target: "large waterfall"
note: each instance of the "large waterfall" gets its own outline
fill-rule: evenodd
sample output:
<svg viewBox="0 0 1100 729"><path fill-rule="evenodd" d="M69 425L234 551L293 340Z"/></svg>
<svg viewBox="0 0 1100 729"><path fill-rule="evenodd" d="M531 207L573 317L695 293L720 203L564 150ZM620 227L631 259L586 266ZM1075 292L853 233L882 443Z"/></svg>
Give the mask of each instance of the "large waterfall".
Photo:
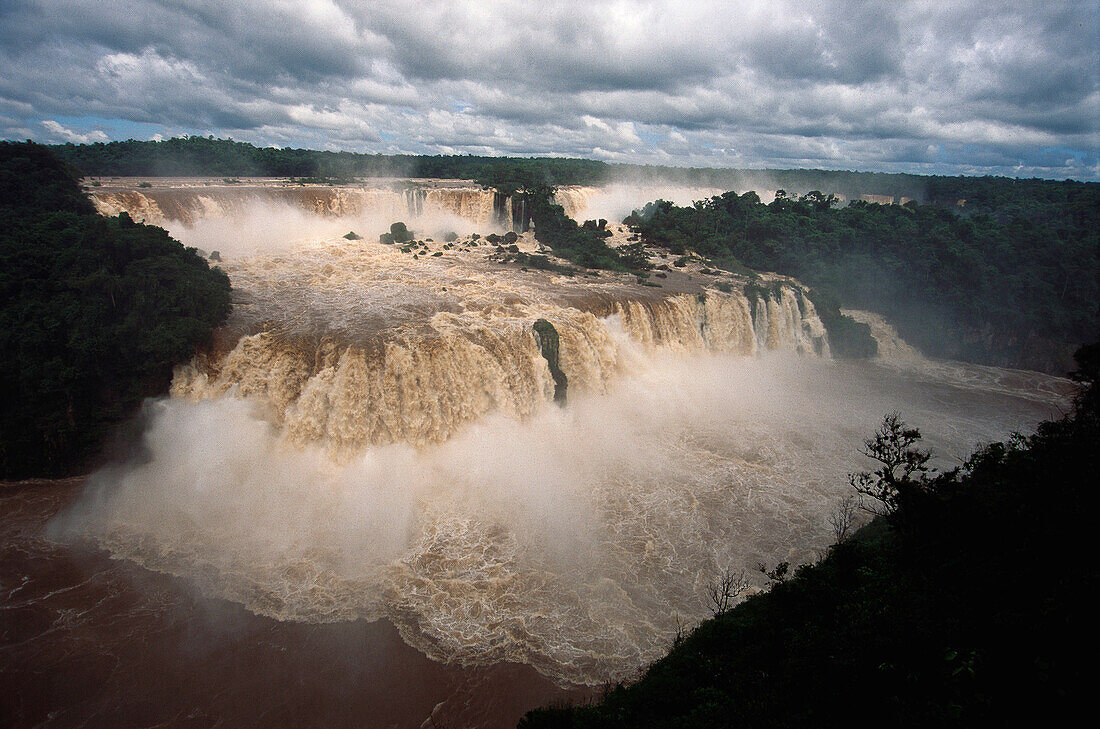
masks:
<svg viewBox="0 0 1100 729"><path fill-rule="evenodd" d="M93 202L101 214L114 215L124 211L137 220L159 225L175 223L190 227L207 218L229 218L243 214L258 203L285 205L311 214L336 218L373 218L409 222L450 217L481 227L482 232L491 229L526 231L528 217L522 201L481 187L470 181L381 180L373 183L331 185L303 184L273 179L229 183L215 180L172 180L141 187L143 180L110 180L88 191ZM579 220L603 218L616 223L635 209L657 198L685 204L725 192L719 188L660 185L612 185L600 187L569 185L559 186L554 198L568 216Z"/></svg>
<svg viewBox="0 0 1100 729"><path fill-rule="evenodd" d="M453 435L459 427L492 411L524 419L554 399L554 386L548 364L540 353L532 325L538 318L551 322L561 340L561 366L573 394L605 394L616 376L630 370L623 344L611 331L622 326L632 343L687 352L716 351L748 356L764 350L787 349L801 353L828 354L825 332L810 303L795 289L785 288L778 297L749 302L744 295L712 292L646 301L614 301L612 318L599 318L591 312L559 305L518 302L509 306L461 312L439 312L426 321L397 326L377 346L348 345L336 337L309 338L271 330L243 337L225 356L203 356L177 372L171 391L176 398L211 398L232 392L260 401L289 437L300 443L323 442L344 449L384 443L438 444Z"/></svg>
<svg viewBox="0 0 1100 729"><path fill-rule="evenodd" d="M298 217L254 216L252 192L233 191L202 204L203 190L148 192L123 201L129 210L155 207L186 243L203 227L190 211L214 204L230 227L216 231L223 251L240 239L242 254L223 257L235 291L234 312L210 349L176 370L170 398L148 403L141 453L94 476L81 503L54 524L55 534L86 536L118 557L193 581L204 593L239 603L258 614L291 621L389 620L407 643L437 660L482 665L506 660L528 664L555 681L594 684L628 678L665 651L678 629L708 616L707 585L724 568L745 569L756 588L765 582L756 565L810 561L831 543L828 516L847 493L845 473L865 467L856 448L885 411L901 408L946 461L966 455L974 444L1031 425L1058 398L1027 399L1007 379L985 390L983 383L912 377L901 367L833 362L822 323L797 283L773 276L747 288L739 277L672 266L658 288L618 274L565 276L504 263L502 250L472 235L394 247L377 242L377 229L360 227L361 241L342 237L351 216L329 219L366 204L364 190L289 190ZM434 205L489 221L501 204L489 193L385 192L386 206L427 213ZM517 246L534 253L539 243L524 234ZM238 222L252 215L263 223L254 229Z"/></svg>
<svg viewBox="0 0 1100 729"><path fill-rule="evenodd" d="M132 184L108 186L90 190L91 199L100 213L112 216L124 211L136 220L158 225L175 223L191 226L206 218L229 219L242 214L258 203L286 205L314 215L342 218L375 217L392 221L412 221L427 217L451 216L485 228L509 227L512 213L509 200L494 203L494 193L471 183L416 183L396 180L374 185L308 185L270 180L261 182L227 184L194 182L187 185L136 187Z"/></svg>

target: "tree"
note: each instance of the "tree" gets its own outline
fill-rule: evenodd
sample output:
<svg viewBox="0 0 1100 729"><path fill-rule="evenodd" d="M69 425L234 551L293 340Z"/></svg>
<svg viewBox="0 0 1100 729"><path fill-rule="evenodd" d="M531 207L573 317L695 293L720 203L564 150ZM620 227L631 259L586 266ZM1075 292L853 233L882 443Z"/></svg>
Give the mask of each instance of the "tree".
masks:
<svg viewBox="0 0 1100 729"><path fill-rule="evenodd" d="M402 222L396 222L390 225L390 233L395 243L404 243L413 240L414 236L412 232L407 229L406 225Z"/></svg>
<svg viewBox="0 0 1100 729"><path fill-rule="evenodd" d="M166 392L175 365L188 360L229 313L231 302L229 277L159 228L136 223L125 213L109 220L98 215L80 192L78 181L40 145L0 143L0 193L0 220L0 352L0 401L0 479L64 475L86 469L113 429L137 408L143 398ZM18 182L21 178L37 189L20 191Z"/></svg>
<svg viewBox="0 0 1100 729"><path fill-rule="evenodd" d="M826 211L834 207L838 202L836 196L832 194L827 195L818 190L813 190L800 198L800 202L805 202L809 204L815 212L821 212Z"/></svg>
<svg viewBox="0 0 1100 729"><path fill-rule="evenodd" d="M833 532L836 544L840 544L847 540L851 533L854 522L855 513L858 503L857 499L851 495L839 505L834 513L830 516L828 520Z"/></svg>
<svg viewBox="0 0 1100 729"><path fill-rule="evenodd" d="M849 483L859 495L861 508L878 515L896 516L917 495L928 490L929 482L925 475L931 470L927 465L932 453L914 447L921 437L918 429L908 427L901 419L900 413L896 411L885 415L881 426L873 438L866 441L862 453L880 464L874 471L849 474ZM867 496L878 504L868 504L862 498Z"/></svg>
<svg viewBox="0 0 1100 729"><path fill-rule="evenodd" d="M731 567L727 567L723 572L708 589L708 594L712 615L716 617L724 614L732 610L738 597L749 587L744 571L733 571Z"/></svg>

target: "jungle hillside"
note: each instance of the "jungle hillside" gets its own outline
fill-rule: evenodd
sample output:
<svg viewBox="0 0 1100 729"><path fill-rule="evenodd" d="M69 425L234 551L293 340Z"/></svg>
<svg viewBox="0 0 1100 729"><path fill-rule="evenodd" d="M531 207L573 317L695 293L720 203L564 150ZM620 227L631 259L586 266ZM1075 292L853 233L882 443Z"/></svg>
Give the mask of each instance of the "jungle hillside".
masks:
<svg viewBox="0 0 1100 729"><path fill-rule="evenodd" d="M735 271L740 266L794 276L840 306L879 312L895 325L903 338L931 356L1062 374L1072 368L1072 352L1100 337L1100 185L1064 182L1030 186L1030 196L1018 197L1010 180L1002 183L1009 192L999 196L987 187L975 186L991 195L968 198L964 207L909 202L904 205L852 201L842 207L835 196L814 191L795 198L780 190L772 203L764 204L756 193L725 193L683 208L661 200L649 204L628 218L643 243L683 254L699 254ZM959 187L949 198L969 188Z"/></svg>
<svg viewBox="0 0 1100 729"><path fill-rule="evenodd" d="M66 475L86 469L117 426L134 413L144 398L166 392L174 365L187 360L231 310L229 277L158 227L134 223L125 213L111 219L100 217L80 189L77 172L40 144L0 142L0 303L0 394L5 404L0 417L0 479Z"/></svg>

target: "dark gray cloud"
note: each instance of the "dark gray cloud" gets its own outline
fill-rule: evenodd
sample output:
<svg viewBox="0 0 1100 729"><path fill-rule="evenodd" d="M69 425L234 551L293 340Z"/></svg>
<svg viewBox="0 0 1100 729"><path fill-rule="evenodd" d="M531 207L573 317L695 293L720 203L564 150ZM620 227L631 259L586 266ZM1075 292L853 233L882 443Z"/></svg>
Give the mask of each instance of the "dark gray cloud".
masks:
<svg viewBox="0 0 1100 729"><path fill-rule="evenodd" d="M1096 3L791 1L737 2L590 1L260 0L6 0L0 7L0 137L81 142L182 133L218 134L259 143L379 152L557 154L649 163L719 166L796 166L1100 178L1100 12Z"/></svg>

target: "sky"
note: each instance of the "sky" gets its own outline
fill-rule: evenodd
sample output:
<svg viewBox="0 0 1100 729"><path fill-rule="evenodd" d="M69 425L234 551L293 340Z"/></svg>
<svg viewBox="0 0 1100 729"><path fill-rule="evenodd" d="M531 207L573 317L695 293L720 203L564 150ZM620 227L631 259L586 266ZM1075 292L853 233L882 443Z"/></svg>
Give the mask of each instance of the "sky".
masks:
<svg viewBox="0 0 1100 729"><path fill-rule="evenodd" d="M937 2L814 0L724 1L382 0L0 0L0 137L54 143L166 138L186 134L211 135L266 145L381 153L573 156L620 162L681 166L850 169L931 174L993 174L1020 177L1100 179L1100 1L941 0Z"/></svg>

